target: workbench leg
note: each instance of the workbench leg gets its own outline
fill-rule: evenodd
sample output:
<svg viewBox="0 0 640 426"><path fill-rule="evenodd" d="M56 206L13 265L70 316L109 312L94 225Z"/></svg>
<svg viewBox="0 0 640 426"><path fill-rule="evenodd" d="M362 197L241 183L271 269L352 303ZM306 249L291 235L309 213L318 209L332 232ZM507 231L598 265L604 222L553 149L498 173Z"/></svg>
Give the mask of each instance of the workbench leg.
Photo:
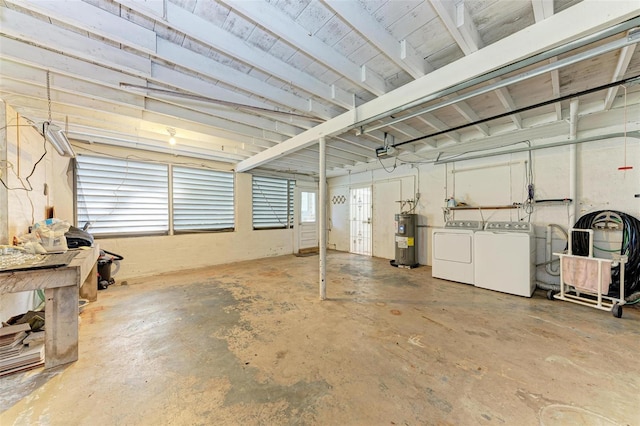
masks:
<svg viewBox="0 0 640 426"><path fill-rule="evenodd" d="M50 368L76 361L78 358L78 342L79 338L78 323L78 316L79 312L78 303L78 290L76 285L71 286L45 289L45 368Z"/></svg>
<svg viewBox="0 0 640 426"><path fill-rule="evenodd" d="M97 267L97 261L93 266L91 271L84 282L80 288L80 298L86 299L91 302L97 301L98 295L98 290Z"/></svg>

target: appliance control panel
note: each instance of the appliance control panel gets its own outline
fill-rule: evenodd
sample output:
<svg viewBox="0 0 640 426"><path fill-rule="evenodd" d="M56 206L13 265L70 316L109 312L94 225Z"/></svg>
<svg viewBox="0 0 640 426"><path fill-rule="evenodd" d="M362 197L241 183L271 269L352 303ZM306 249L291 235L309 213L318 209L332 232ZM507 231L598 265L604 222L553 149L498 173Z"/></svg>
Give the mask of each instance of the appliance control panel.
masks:
<svg viewBox="0 0 640 426"><path fill-rule="evenodd" d="M533 226L531 223L523 222L488 222L485 228L486 230L495 231L519 232L524 233L529 233L533 232Z"/></svg>
<svg viewBox="0 0 640 426"><path fill-rule="evenodd" d="M462 220L455 220L451 221L447 221L445 224L445 228L450 229L462 229L479 230L483 230L483 223L480 221L476 221L472 220L468 221Z"/></svg>

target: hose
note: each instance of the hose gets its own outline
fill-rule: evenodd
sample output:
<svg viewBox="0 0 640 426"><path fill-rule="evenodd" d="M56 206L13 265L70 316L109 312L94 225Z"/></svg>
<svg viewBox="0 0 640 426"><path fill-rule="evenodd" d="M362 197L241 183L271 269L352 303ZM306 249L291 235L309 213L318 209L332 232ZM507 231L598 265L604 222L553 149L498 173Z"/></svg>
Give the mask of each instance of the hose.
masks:
<svg viewBox="0 0 640 426"><path fill-rule="evenodd" d="M549 290L558 291L558 293L561 289L559 284L549 283L544 282L540 281L536 281L536 287L539 289L547 291Z"/></svg>
<svg viewBox="0 0 640 426"><path fill-rule="evenodd" d="M640 292L637 292L625 298L625 300L627 303L628 304L632 304L639 303L640 301Z"/></svg>
<svg viewBox="0 0 640 426"><path fill-rule="evenodd" d="M623 238L619 253L628 257L628 260L625 266L625 271L624 288L625 294L631 294L640 291L640 221L631 215L616 211L596 211L585 215L579 218L573 227L579 229L599 229L593 225L604 220L610 221L612 214L619 216L621 222ZM572 234L572 251L574 255L587 256L589 252L589 236L585 233L580 232ZM612 268L612 282L609 288L609 296L614 297L618 297L620 293L620 265ZM617 222L617 218L613 221Z"/></svg>

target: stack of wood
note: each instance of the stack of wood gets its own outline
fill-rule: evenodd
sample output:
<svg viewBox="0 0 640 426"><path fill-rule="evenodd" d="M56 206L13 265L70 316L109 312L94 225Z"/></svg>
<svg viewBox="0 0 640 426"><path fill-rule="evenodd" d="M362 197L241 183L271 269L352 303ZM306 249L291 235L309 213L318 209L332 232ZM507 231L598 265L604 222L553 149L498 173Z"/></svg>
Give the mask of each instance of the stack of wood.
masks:
<svg viewBox="0 0 640 426"><path fill-rule="evenodd" d="M7 326L0 328L0 376L39 366L44 364L44 332L30 334L30 325L25 323Z"/></svg>

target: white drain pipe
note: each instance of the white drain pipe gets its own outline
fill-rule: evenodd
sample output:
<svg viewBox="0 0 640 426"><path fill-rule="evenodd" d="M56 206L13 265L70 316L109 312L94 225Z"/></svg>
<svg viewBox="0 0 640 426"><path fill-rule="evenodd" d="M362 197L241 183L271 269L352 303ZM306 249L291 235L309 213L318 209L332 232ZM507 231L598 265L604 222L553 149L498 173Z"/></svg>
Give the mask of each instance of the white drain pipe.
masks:
<svg viewBox="0 0 640 426"><path fill-rule="evenodd" d="M578 208L577 205L577 172L577 146L573 143L569 148L569 197L572 201L573 205L570 209L568 229L572 228L576 221ZM577 136L578 120L578 113L579 101L577 98L571 100L570 105L569 121L570 125L570 132L569 136L570 140L575 140Z"/></svg>

